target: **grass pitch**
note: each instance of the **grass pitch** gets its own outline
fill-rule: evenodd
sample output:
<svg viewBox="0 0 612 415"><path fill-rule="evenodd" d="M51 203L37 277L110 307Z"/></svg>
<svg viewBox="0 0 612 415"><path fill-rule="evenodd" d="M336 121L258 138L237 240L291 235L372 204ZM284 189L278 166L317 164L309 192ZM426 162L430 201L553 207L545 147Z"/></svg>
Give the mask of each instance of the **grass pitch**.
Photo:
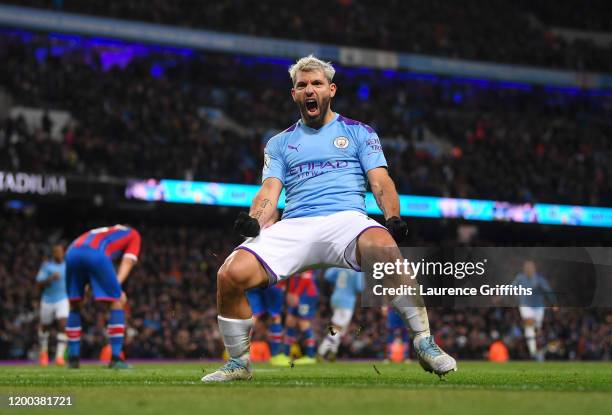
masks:
<svg viewBox="0 0 612 415"><path fill-rule="evenodd" d="M390 413L451 414L560 414L569 413L612 414L612 363L518 363L498 364L479 362L459 362L459 371L451 374L444 380L423 371L418 364L384 364L380 362L324 364L278 368L263 364L255 366L255 378L249 382L207 385L200 383L202 374L216 368L219 364L140 364L131 370L118 371L87 364L78 371L55 367L41 368L33 366L0 366L0 414L46 413L95 414L162 414L167 415L190 414L310 414L386 414ZM70 394L74 399L72 408L8 408L6 396L53 396Z"/></svg>

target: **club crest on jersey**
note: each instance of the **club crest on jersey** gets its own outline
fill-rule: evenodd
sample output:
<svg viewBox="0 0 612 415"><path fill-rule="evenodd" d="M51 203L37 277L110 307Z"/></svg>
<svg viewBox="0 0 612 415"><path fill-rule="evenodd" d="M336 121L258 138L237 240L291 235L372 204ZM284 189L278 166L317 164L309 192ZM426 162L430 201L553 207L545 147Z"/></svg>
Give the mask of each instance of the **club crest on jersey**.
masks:
<svg viewBox="0 0 612 415"><path fill-rule="evenodd" d="M349 140L347 137L343 136L339 136L334 139L333 143L336 148L343 149L347 148L349 144Z"/></svg>

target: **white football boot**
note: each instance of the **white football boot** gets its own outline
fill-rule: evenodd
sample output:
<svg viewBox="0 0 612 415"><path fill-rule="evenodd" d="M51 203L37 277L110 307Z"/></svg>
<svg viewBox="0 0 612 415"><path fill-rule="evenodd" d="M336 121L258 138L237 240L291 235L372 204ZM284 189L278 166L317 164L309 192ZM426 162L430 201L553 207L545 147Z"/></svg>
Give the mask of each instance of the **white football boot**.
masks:
<svg viewBox="0 0 612 415"><path fill-rule="evenodd" d="M421 336L414 339L414 347L420 364L424 370L434 373L441 377L452 371L457 371L457 365L456 360L441 349L435 342L433 336Z"/></svg>
<svg viewBox="0 0 612 415"><path fill-rule="evenodd" d="M224 382L242 380L252 380L252 372L249 361L244 361L240 359L231 358L220 368L216 371L201 378L202 382Z"/></svg>

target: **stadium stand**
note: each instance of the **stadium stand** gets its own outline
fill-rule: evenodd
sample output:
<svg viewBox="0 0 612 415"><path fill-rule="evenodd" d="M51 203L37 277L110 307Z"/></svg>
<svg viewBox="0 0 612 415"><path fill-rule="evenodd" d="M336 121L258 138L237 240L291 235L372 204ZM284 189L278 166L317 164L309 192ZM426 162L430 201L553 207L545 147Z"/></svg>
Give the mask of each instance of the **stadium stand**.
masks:
<svg viewBox="0 0 612 415"><path fill-rule="evenodd" d="M94 178L169 178L252 184L259 183L262 147L268 137L296 122L297 112L289 97L288 60L231 55L9 29L0 30L0 92L16 107L35 109L44 115L34 121L15 111L0 121L0 167L4 170L63 174ZM339 93L333 107L343 115L369 123L381 135L392 174L401 193L525 202L542 202L612 206L611 144L612 94L608 91L582 90L338 66ZM340 0L323 3L313 12L310 3L262 2L255 17L248 1L219 1L212 5L188 1L119 1L27 0L8 3L66 11L262 36L313 41L449 57L565 69L612 72L611 48L586 37L571 40L558 33L558 27L591 32L611 31L612 13L592 13L588 10L607 10L610 2L594 0L578 14L554 1L462 3L461 8L451 2L389 1L385 15L374 12L380 3L368 0ZM129 358L219 358L223 349L216 323L214 288L217 268L239 239L229 233L231 222L226 216L205 227L196 217L191 224L168 225L167 219L179 215L167 212L137 216L135 225L143 237L143 256L126 286L130 300L126 352ZM85 229L121 218L121 213L92 220L85 206L60 220L28 208L8 209L9 199L3 197L0 214L0 359L35 358L38 298L33 279L51 241L68 241ZM462 359L484 359L492 343L501 338L513 359L528 358L517 309L502 308L455 310L433 308L429 313L441 347ZM564 309L545 315L546 349L548 359L611 360L612 315L605 309ZM528 229L509 224L481 224L476 244L611 245L610 235L592 230L554 230L534 225ZM340 349L340 357L372 358L384 356L384 326L379 310L359 308ZM452 222L411 222L410 244L437 243L450 246L459 244ZM103 313L93 307L83 310L83 357L96 357L106 340ZM319 339L327 326L329 289L325 288L315 326ZM57 120L47 114L56 109L70 115L57 137L52 134Z"/></svg>
<svg viewBox="0 0 612 415"><path fill-rule="evenodd" d="M4 120L0 130L0 161L9 168L37 172L58 172L92 176L176 178L226 182L258 183L262 145L268 137L294 123L297 114L288 94L290 84L285 69L290 62L194 52L153 51L141 45L137 55L132 44L90 45L84 40L55 36L17 34L9 32L0 37L4 54L0 74L14 103L25 107L64 109L73 115L59 140L49 140L40 126L29 126L16 115ZM612 200L610 162L610 141L605 137L611 126L612 96L598 91L566 91L552 88L447 78L398 72L340 68L336 79L341 89L333 107L345 116L368 122L381 136L400 193L494 199L515 202L550 202L609 206Z"/></svg>
<svg viewBox="0 0 612 415"><path fill-rule="evenodd" d="M222 31L236 32L251 35L303 40L468 59L562 68L612 72L612 63L609 58L611 44L601 46L591 39L569 39L550 29L559 25L594 31L610 30L610 4L604 0L590 1L577 11L570 5L561 6L555 1L531 2L527 1L507 2L500 0L483 2L473 1L458 3L440 0L424 2L416 0L393 0L386 2L384 7L374 0L341 0L319 3L315 9L306 3L289 3L281 0L267 1L264 6L252 0L220 1L213 5L188 1L120 1L29 0L12 2L17 4L67 11Z"/></svg>

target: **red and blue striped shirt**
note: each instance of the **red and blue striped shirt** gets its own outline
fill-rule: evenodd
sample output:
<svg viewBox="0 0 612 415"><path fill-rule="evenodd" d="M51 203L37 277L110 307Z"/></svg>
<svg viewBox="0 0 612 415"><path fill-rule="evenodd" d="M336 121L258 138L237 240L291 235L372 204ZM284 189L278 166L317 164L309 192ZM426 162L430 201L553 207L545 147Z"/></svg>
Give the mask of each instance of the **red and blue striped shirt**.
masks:
<svg viewBox="0 0 612 415"><path fill-rule="evenodd" d="M122 225L116 225L109 227L97 228L86 232L77 238L71 245L75 247L88 247L102 251L109 257L114 260L120 256L131 258L136 261L140 252L141 242L140 234L135 229Z"/></svg>
<svg viewBox="0 0 612 415"><path fill-rule="evenodd" d="M318 291L314 277L314 271L310 270L295 275L288 279L288 292L295 295L299 296L303 295L310 296L314 296L318 295Z"/></svg>

